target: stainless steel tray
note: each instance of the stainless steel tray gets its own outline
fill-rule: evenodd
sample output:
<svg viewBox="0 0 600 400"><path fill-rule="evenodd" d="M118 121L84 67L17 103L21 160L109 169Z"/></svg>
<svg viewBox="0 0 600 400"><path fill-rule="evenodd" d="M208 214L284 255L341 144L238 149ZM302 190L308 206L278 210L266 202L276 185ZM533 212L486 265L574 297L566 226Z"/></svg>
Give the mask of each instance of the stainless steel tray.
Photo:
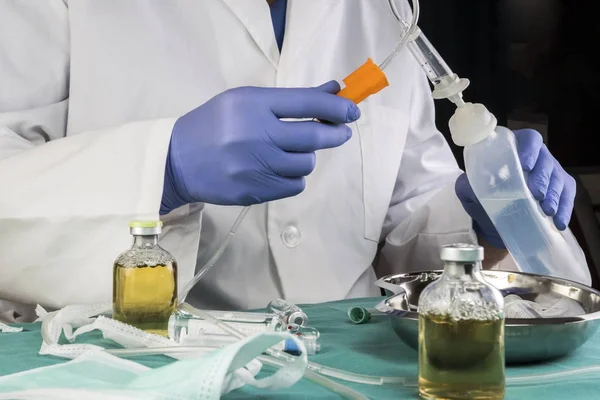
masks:
<svg viewBox="0 0 600 400"><path fill-rule="evenodd" d="M600 292L592 288L567 280L523 273L502 271L482 271L486 280L506 295L514 293L527 300L534 300L541 293L554 293L566 296L576 301L582 306L586 313L580 316L565 318L523 319L505 319L505 352L507 364L514 364L538 362L549 360L568 355L581 346L597 331L600 324ZM441 275L442 271L434 270L405 274L391 275L377 280L376 285L385 290L389 298L385 300L386 305L394 310L390 315L391 325L400 339L413 349L418 349L418 299L422 290Z"/></svg>

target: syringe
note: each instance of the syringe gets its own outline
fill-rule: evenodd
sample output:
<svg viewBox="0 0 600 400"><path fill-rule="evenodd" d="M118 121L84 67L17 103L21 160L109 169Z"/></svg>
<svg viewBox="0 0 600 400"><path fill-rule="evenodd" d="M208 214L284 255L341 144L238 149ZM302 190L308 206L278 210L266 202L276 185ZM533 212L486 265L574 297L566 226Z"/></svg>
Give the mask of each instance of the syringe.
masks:
<svg viewBox="0 0 600 400"><path fill-rule="evenodd" d="M407 47L413 56L417 61L435 88L431 96L435 99L442 99L447 98L459 107L463 106L462 93L469 85L469 80L460 78L453 72L423 33L418 27L414 39L407 43Z"/></svg>
<svg viewBox="0 0 600 400"><path fill-rule="evenodd" d="M405 45L419 64L435 88L432 94L434 99L442 99L447 98L459 107L465 104L462 98L462 93L469 85L469 80L460 78L453 72L420 29L417 25L420 11L419 1L413 1L413 18L410 24L403 20L396 8L394 0L388 0L389 5L392 13L403 29L403 33L401 41L396 48L379 66L382 71L386 68L400 51L401 48Z"/></svg>
<svg viewBox="0 0 600 400"><path fill-rule="evenodd" d="M469 85L469 80L459 78L449 67L420 29L418 29L416 38L407 44L408 48L434 86L434 90L431 96L435 99L442 99L447 98L459 107L465 104L462 99L462 93Z"/></svg>

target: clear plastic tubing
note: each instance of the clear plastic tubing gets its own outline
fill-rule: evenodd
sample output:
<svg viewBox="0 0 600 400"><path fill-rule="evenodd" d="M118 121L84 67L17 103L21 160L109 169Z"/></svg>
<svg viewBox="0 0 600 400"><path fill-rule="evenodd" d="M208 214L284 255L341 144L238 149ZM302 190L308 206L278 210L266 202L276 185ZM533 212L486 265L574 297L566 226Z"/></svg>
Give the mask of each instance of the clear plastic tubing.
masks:
<svg viewBox="0 0 600 400"><path fill-rule="evenodd" d="M555 383L566 382L570 383L579 380L598 379L598 375L590 375L600 373L600 365L594 365L592 366L577 368L556 372L508 377L505 379L508 386L528 386L540 384Z"/></svg>
<svg viewBox="0 0 600 400"><path fill-rule="evenodd" d="M275 314L271 313L247 312L226 311L214 310L209 311L209 313L216 318L222 320L237 322L260 323L269 323L274 317L275 319Z"/></svg>
<svg viewBox="0 0 600 400"><path fill-rule="evenodd" d="M585 367L576 368L555 372L517 376L511 376L506 378L506 382L507 386L527 386L565 382L570 383L576 381L594 379L598 379L596 374L600 373L600 365L594 365ZM214 348L210 348L193 346L174 346L172 347L138 348L126 349L107 349L106 352L121 357L133 357L145 355L164 355L182 353L187 354L191 353L206 354L218 350ZM284 365L284 362L276 358L265 356L259 356L258 360L268 365L280 367ZM416 378L393 378L396 380L395 385L406 386L416 386ZM356 397L362 399L366 397L359 395L362 397Z"/></svg>
<svg viewBox="0 0 600 400"><path fill-rule="evenodd" d="M189 283L184 288L179 295L179 302L180 304L184 302L189 292L201 279L216 263L227 248L232 238L250 209L252 206L245 206L241 211L231 228L229 232L217 250L207 262L200 269Z"/></svg>
<svg viewBox="0 0 600 400"><path fill-rule="evenodd" d="M358 374L337 369L320 365L313 362L308 362L308 370L314 372L347 381L357 383L373 385L394 384L405 385L406 379L402 377L389 377L373 376ZM198 315L204 319L211 322L230 334L240 339L245 338L245 335L222 321L215 318L201 310L197 310ZM270 355L278 359L288 362L292 362L295 358L281 351L272 349L265 351Z"/></svg>
<svg viewBox="0 0 600 400"><path fill-rule="evenodd" d="M420 14L420 7L419 0L413 0L413 15L410 24L403 20L395 5L395 0L388 0L389 8L396 19L404 28L404 34L402 37L400 42L395 49L378 67L383 71L399 53L405 44L410 41L412 37L419 28L417 26Z"/></svg>
<svg viewBox="0 0 600 400"><path fill-rule="evenodd" d="M356 400L367 400L369 398L347 387L309 370L306 370L304 376L311 381L347 399ZM286 363L271 356L259 356L257 359L265 364L277 367L282 367Z"/></svg>

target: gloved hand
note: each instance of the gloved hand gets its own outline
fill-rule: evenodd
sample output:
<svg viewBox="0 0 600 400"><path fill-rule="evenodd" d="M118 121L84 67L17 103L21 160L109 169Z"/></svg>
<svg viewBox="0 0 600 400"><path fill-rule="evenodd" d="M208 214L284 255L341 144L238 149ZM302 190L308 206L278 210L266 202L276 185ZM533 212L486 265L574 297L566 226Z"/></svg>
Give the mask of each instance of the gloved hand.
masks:
<svg viewBox="0 0 600 400"><path fill-rule="evenodd" d="M557 228L562 231L567 228L573 211L576 188L575 180L567 174L558 162L550 153L538 132L530 129L514 131L517 141L517 152L524 171L529 172L527 183L528 187L535 199L539 201L542 209L546 215L553 216L553 220ZM480 236L494 247L505 248L504 244L486 213L478 201L464 173L456 180L455 191L463 206L472 219L474 229Z"/></svg>
<svg viewBox="0 0 600 400"><path fill-rule="evenodd" d="M241 87L225 91L177 120L173 129L165 172L165 180L161 210L162 215L187 203L202 202L223 205L249 205L297 195L305 189L305 177L313 171L316 159L315 150L340 146L351 138L351 129L345 124L357 120L361 114L359 108L351 101L335 95L341 88L337 82L331 81L317 88L273 88ZM303 121L281 121L280 118L315 119L329 122Z"/></svg>

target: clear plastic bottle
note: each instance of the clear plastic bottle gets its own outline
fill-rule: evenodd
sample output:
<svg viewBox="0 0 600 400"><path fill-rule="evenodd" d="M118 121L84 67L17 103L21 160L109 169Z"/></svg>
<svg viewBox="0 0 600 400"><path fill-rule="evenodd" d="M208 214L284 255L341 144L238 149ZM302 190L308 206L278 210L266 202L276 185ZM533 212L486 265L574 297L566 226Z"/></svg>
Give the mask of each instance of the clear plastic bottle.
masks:
<svg viewBox="0 0 600 400"><path fill-rule="evenodd" d="M469 399L492 400L503 399L505 390L505 366L503 298L499 290L487 283L481 273L481 263L483 259L483 247L465 244L456 244L442 247L441 258L444 262L444 271L440 278L426 287L421 293L418 304L419 320L419 395L425 399Z"/></svg>
<svg viewBox="0 0 600 400"><path fill-rule="evenodd" d="M522 272L551 276L575 281L587 285L591 285L591 276L583 253L570 229L561 232L556 228L552 218L545 215L538 202L531 193L526 182L527 175L523 170L518 157L515 136L511 130L497 125L495 117L481 104L467 103L457 109L450 122L453 141L458 145L465 146L464 155L466 173L475 194L491 220L507 248Z"/></svg>
<svg viewBox="0 0 600 400"><path fill-rule="evenodd" d="M170 316L176 311L177 299L177 264L173 256L158 245L158 240L162 227L162 221L132 221L130 225L130 231L133 236L133 243L131 248L119 255L114 264L113 277L113 319L120 321L151 333L168 336L168 325Z"/></svg>

